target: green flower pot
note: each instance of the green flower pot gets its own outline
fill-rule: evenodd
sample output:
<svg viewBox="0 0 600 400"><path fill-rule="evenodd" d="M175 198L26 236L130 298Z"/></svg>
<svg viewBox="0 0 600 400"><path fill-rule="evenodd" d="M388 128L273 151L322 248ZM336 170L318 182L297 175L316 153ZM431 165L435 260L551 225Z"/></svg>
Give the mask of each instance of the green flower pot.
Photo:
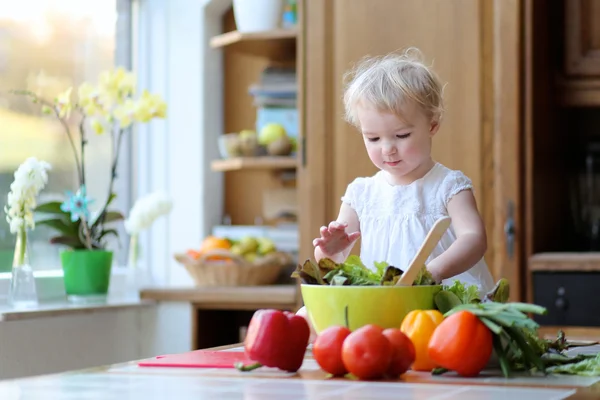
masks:
<svg viewBox="0 0 600 400"><path fill-rule="evenodd" d="M110 282L113 255L113 251L95 250L63 250L60 254L64 277L64 284L66 293L69 300L77 301L81 301L106 298Z"/></svg>

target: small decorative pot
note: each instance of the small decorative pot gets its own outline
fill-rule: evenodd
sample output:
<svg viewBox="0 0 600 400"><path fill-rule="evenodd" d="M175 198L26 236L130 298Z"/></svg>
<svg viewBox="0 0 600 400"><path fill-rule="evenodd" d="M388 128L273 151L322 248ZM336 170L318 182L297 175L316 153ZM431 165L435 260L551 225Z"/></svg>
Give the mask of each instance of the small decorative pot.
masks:
<svg viewBox="0 0 600 400"><path fill-rule="evenodd" d="M65 250L60 253L61 262L64 276L64 285L67 296L70 301L79 302L90 300L94 300L105 299L108 292L111 274L113 255L113 251L99 250Z"/></svg>

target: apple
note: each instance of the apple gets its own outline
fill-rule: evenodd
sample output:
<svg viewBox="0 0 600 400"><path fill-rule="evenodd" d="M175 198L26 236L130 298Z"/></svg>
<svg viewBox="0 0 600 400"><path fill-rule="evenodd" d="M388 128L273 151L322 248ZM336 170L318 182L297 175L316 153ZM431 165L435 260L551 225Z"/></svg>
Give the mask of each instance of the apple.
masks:
<svg viewBox="0 0 600 400"><path fill-rule="evenodd" d="M282 125L277 123L268 123L260 130L259 139L259 145L267 146L271 143L283 137L287 136L286 128Z"/></svg>

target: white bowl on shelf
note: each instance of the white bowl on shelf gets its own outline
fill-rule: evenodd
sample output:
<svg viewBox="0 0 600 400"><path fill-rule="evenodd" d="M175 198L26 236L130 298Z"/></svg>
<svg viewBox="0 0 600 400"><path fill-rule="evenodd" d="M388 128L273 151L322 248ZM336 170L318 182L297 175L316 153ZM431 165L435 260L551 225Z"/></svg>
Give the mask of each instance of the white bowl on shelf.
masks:
<svg viewBox="0 0 600 400"><path fill-rule="evenodd" d="M218 139L218 146L220 157L224 159L235 157L239 157L241 154L239 143L239 133L228 133L226 134L222 134Z"/></svg>
<svg viewBox="0 0 600 400"><path fill-rule="evenodd" d="M243 33L265 31L276 29L281 26L283 11L283 0L233 0L233 9L236 26L238 31Z"/></svg>

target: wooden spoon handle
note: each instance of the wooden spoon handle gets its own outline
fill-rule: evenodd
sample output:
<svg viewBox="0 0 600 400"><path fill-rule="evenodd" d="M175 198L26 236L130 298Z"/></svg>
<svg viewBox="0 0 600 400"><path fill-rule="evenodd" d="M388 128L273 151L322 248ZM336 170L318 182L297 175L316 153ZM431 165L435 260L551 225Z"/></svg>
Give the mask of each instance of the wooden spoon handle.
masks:
<svg viewBox="0 0 600 400"><path fill-rule="evenodd" d="M407 269L397 282L396 285L411 286L423 265L450 225L451 221L451 217L445 216L438 219L428 233L423 243Z"/></svg>

